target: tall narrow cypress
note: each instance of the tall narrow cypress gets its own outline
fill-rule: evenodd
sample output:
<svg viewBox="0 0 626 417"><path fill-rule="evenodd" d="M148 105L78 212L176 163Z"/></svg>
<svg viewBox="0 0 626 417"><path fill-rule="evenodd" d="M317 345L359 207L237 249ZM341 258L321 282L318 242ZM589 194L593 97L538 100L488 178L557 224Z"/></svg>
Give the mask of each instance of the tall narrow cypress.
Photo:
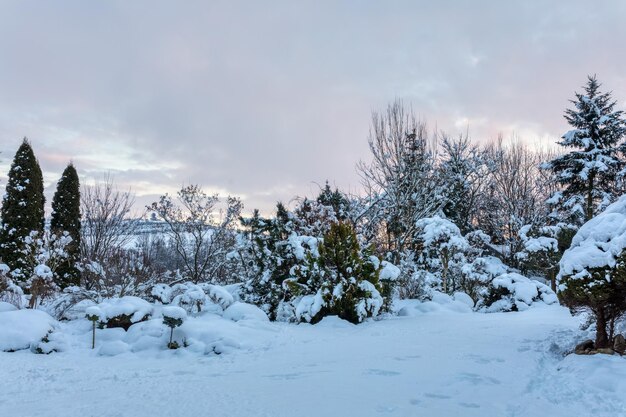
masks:
<svg viewBox="0 0 626 417"><path fill-rule="evenodd" d="M44 209L45 199L43 189L43 179L41 169L28 140L25 137L16 154L8 174L8 181L2 203L0 226L0 259L8 265L14 278L18 280L24 281L32 275L32 268L24 254L25 239L29 236L32 231L37 231L41 236L44 228Z"/></svg>
<svg viewBox="0 0 626 417"><path fill-rule="evenodd" d="M80 272L76 266L80 256L80 234L81 224L80 201L80 187L78 175L74 166L71 162L64 171L58 183L57 188L52 201L52 216L50 225L52 233L58 237L67 232L72 240L65 248L68 256L56 269L57 283L61 288L80 284Z"/></svg>

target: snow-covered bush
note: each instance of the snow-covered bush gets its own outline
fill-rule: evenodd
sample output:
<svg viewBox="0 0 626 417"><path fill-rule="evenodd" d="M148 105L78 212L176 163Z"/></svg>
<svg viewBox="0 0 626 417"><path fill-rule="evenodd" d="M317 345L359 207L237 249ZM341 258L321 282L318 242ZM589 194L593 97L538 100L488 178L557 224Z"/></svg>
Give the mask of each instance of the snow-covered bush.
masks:
<svg viewBox="0 0 626 417"><path fill-rule="evenodd" d="M86 308L101 301L101 298L98 293L92 290L87 290L81 287L75 286L70 286L63 289L63 293L57 293L49 301L41 303L40 308L47 312L58 320L72 320L84 317Z"/></svg>
<svg viewBox="0 0 626 417"><path fill-rule="evenodd" d="M54 281L54 275L51 269L47 265L39 264L33 270L33 276L25 283L30 293L29 308L36 308L39 301L51 296L54 292L58 291L59 288Z"/></svg>
<svg viewBox="0 0 626 417"><path fill-rule="evenodd" d="M618 201L612 204L604 211L584 224L575 235L570 248L564 253L559 265L560 269L557 279L558 286L563 303L574 312L589 312L596 318L596 348L608 347L614 334L614 323L626 313L626 196L622 196Z"/></svg>
<svg viewBox="0 0 626 417"><path fill-rule="evenodd" d="M517 273L508 273L495 278L490 284L487 294L481 303L479 309L486 312L497 312L520 311L526 310L532 305L536 303L541 304L553 304L558 303L558 299L555 293L546 285L534 280L531 280Z"/></svg>
<svg viewBox="0 0 626 417"><path fill-rule="evenodd" d="M575 226L564 223L559 223L552 226L542 226L540 227L528 225L522 227L518 233L523 245L523 249L515 254L516 258L523 273L534 273L545 277L551 284L552 288L556 288L556 276L558 272L558 264L563 252L570 244L573 236L576 230Z"/></svg>
<svg viewBox="0 0 626 417"><path fill-rule="evenodd" d="M433 216L433 217L421 219L416 222L416 226L418 230L417 238L422 248L418 261L422 264L432 273L440 277L442 292L447 293L450 287L454 287L453 281L458 274L457 269L466 262L464 252L469 249L469 245L467 241L462 235L459 228L455 224L448 220L439 216Z"/></svg>
<svg viewBox="0 0 626 417"><path fill-rule="evenodd" d="M201 312L207 301L207 297L202 287L192 283L186 283L182 284L177 284L172 287L172 299L171 304L184 308L188 313Z"/></svg>
<svg viewBox="0 0 626 417"><path fill-rule="evenodd" d="M133 324L149 319L153 312L153 306L148 302L137 297L129 296L118 298L107 299L97 305L100 312L98 314L101 324L108 328L122 327L126 330ZM88 310L95 312L98 311L90 308Z"/></svg>
<svg viewBox="0 0 626 417"><path fill-rule="evenodd" d="M368 256L361 248L353 227L348 223L335 223L324 236L323 243L319 245L319 256L308 269L309 273L307 280L300 283L301 287L306 287L309 291L314 290L314 294L310 293L299 299L295 309L296 317L301 320L313 323L319 322L324 316L335 315L353 323L362 322L365 318L377 316L382 310L384 305L384 300L380 292L379 275L381 266L379 260L372 256ZM389 280L397 277L397 271L386 264L385 277Z"/></svg>
<svg viewBox="0 0 626 417"><path fill-rule="evenodd" d="M13 282L13 281L9 276L10 268L5 264L0 264L0 302L4 302L9 303L13 305L18 308L22 308L24 304L24 294L22 288Z"/></svg>
<svg viewBox="0 0 626 417"><path fill-rule="evenodd" d="M461 273L457 289L471 297L474 303L478 303L487 292L487 288L494 278L508 272L509 268L498 258L491 256L480 256L461 266Z"/></svg>
<svg viewBox="0 0 626 417"><path fill-rule="evenodd" d="M0 351L5 351L9 352L28 349L35 351L48 336L50 334L57 329L58 324L51 316L40 310L25 309L21 310L9 311L0 313Z"/></svg>

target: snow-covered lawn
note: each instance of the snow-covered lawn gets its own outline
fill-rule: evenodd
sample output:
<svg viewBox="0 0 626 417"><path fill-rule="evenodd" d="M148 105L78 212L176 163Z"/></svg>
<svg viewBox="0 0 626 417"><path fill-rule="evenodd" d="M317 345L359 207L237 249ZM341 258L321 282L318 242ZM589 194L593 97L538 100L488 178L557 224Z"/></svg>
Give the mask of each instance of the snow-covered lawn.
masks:
<svg viewBox="0 0 626 417"><path fill-rule="evenodd" d="M566 309L558 306L541 306L519 313L464 313L438 309L402 317L392 317L355 326L334 318L327 318L317 325L292 325L251 320L238 322L241 347L220 355L204 355L183 349L124 353L113 357L101 356L87 348L91 342L87 321L80 331L66 324L68 348L63 352L40 356L27 351L0 354L0 416L61 416L65 417L108 416L230 416L278 417L365 416L452 416L456 417L539 416L626 416L626 359L616 356L563 356L563 352L585 335L578 328L579 320L571 317Z"/></svg>

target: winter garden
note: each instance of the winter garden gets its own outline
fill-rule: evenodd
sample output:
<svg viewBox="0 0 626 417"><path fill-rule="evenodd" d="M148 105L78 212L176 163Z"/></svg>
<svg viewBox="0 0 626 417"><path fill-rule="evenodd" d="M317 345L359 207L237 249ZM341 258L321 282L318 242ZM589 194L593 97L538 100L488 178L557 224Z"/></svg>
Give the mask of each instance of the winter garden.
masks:
<svg viewBox="0 0 626 417"><path fill-rule="evenodd" d="M0 415L286 415L460 415L465 416L626 415L626 319L626 121L614 98L591 76L564 112L571 129L563 134L558 151L538 150L513 139L478 145L466 135L453 136L433 131L399 100L373 115L369 140L370 158L358 164L363 190L356 196L325 184L315 196L297 198L289 204L278 203L273 213L245 215L239 198L207 194L199 185L186 185L175 195L164 195L136 215L133 193L118 189L110 176L93 185L80 185L76 166L69 164L60 178L46 218L42 171L33 149L37 145L24 139L13 159L2 204L0 243ZM12 393L35 391L38 398L17 401Z"/></svg>

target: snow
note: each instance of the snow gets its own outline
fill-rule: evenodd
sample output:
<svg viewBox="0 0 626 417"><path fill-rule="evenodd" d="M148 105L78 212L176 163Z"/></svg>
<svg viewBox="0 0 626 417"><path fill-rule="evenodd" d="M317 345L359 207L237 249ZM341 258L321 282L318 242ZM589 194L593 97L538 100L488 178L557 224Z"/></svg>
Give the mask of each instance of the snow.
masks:
<svg viewBox="0 0 626 417"><path fill-rule="evenodd" d="M401 271L398 267L391 263L386 261L382 261L382 268L379 275L379 280L386 280L393 281L397 280L400 275Z"/></svg>
<svg viewBox="0 0 626 417"><path fill-rule="evenodd" d="M0 312L0 351L13 351L25 349L29 349L31 345L35 345L56 328L57 323L51 316L44 312L39 310L25 309L21 310Z"/></svg>
<svg viewBox="0 0 626 417"><path fill-rule="evenodd" d="M106 300L99 304L98 307L101 311L102 316L104 321L123 315L130 316L130 321L133 323L140 321L145 317L151 315L153 311L153 306L146 301L140 298L132 296L124 296L124 297Z"/></svg>
<svg viewBox="0 0 626 417"><path fill-rule="evenodd" d="M10 303L2 301L0 301L0 313L9 311L13 311L17 310L17 307L14 305Z"/></svg>
<svg viewBox="0 0 626 417"><path fill-rule="evenodd" d="M104 343L98 350L98 354L102 356L115 356L120 354L125 353L130 351L130 346L127 344L119 340L116 340Z"/></svg>
<svg viewBox="0 0 626 417"><path fill-rule="evenodd" d="M234 303L234 298L232 294L225 288L221 286L217 285L207 285L207 293L212 302L219 305L222 309L226 309Z"/></svg>
<svg viewBox="0 0 626 417"><path fill-rule="evenodd" d="M499 276L492 281L491 285L495 288L505 288L510 294L497 301L491 305L485 308L485 312L508 311L515 309L521 311L525 310L538 303L553 304L558 304L558 299L555 293L546 285L535 280L529 279L517 273L508 273Z"/></svg>
<svg viewBox="0 0 626 417"><path fill-rule="evenodd" d="M268 321L269 320L265 312L259 308L253 305L239 302L235 302L226 309L224 310L223 317L230 320L236 321L245 320Z"/></svg>
<svg viewBox="0 0 626 417"><path fill-rule="evenodd" d="M575 278L582 278L590 275L589 269L615 266L618 257L626 246L626 196L622 196L619 200L607 207L605 211L588 221L581 227L573 238L570 248L566 250L560 262L560 269L557 280L561 280L565 276L571 276Z"/></svg>
<svg viewBox="0 0 626 417"><path fill-rule="evenodd" d="M93 317L97 318L97 321L102 322L106 322L108 319L107 315L100 307L96 306L91 306L85 309L85 315L86 315L88 319L92 320Z"/></svg>
<svg viewBox="0 0 626 417"><path fill-rule="evenodd" d="M590 334L579 329L580 321L558 304L515 313L457 313L443 307L452 303L438 304L442 309L406 317L393 317L352 325L335 317L326 317L318 325L231 321L210 313L190 318L173 333L179 344L185 336L189 347L175 350L165 349L170 331L157 319L135 324L126 333L121 329L97 329L96 350L90 350L90 322L84 319L59 324L71 340L71 350L37 356L28 351L0 354L0 401L2 414L16 417L58 415L66 417L103 416L195 416L202 415L238 417L245 416L273 417L350 415L359 416L456 416L471 417L502 416L533 417L543 415L558 417L591 415L595 417L626 416L626 360L616 355L566 356L566 352ZM142 337L144 345L156 342L161 347L139 350ZM405 300L405 305L419 303Z"/></svg>
<svg viewBox="0 0 626 417"><path fill-rule="evenodd" d="M164 306L161 311L164 318L165 317L176 319L179 319L184 320L187 316L187 312L183 308L175 306Z"/></svg>

